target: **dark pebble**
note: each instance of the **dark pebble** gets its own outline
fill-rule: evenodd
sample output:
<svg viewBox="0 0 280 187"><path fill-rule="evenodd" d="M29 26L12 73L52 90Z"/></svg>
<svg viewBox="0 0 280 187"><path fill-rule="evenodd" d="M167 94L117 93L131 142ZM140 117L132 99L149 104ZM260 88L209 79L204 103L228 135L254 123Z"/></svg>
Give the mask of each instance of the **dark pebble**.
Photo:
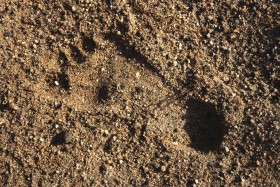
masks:
<svg viewBox="0 0 280 187"><path fill-rule="evenodd" d="M11 32L4 32L3 36L6 37L11 37Z"/></svg>
<svg viewBox="0 0 280 187"><path fill-rule="evenodd" d="M68 144L71 143L72 139L72 133L68 131L64 131L56 135L52 138L52 140L51 144L54 145Z"/></svg>
<svg viewBox="0 0 280 187"><path fill-rule="evenodd" d="M207 166L210 168L214 168L215 167L215 163L213 162L208 162Z"/></svg>
<svg viewBox="0 0 280 187"><path fill-rule="evenodd" d="M101 165L99 169L101 173L105 173L107 170L106 166L105 165Z"/></svg>

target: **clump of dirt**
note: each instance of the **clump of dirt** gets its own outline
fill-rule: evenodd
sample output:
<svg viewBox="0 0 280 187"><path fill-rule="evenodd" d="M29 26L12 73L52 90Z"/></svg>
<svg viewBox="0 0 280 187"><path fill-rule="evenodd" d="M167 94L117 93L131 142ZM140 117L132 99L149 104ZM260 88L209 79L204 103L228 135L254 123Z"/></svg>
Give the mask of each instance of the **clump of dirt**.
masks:
<svg viewBox="0 0 280 187"><path fill-rule="evenodd" d="M279 115L279 69L279 2L265 0L253 1L234 0L229 2L221 1L197 1L177 0L163 1L131 0L27 1L0 1L0 152L0 183L4 186L215 186L277 186L280 180L279 171Z"/></svg>

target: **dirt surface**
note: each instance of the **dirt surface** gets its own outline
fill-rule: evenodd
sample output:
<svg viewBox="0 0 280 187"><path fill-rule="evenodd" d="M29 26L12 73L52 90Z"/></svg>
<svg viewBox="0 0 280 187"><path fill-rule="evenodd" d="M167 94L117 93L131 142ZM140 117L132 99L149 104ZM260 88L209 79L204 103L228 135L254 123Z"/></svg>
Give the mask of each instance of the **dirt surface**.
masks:
<svg viewBox="0 0 280 187"><path fill-rule="evenodd" d="M156 0L111 0L47 1L0 0L0 171L0 186L278 186L280 179L279 110L280 72L279 55L279 2L275 0L234 0L230 1L198 0L172 0L168 1Z"/></svg>

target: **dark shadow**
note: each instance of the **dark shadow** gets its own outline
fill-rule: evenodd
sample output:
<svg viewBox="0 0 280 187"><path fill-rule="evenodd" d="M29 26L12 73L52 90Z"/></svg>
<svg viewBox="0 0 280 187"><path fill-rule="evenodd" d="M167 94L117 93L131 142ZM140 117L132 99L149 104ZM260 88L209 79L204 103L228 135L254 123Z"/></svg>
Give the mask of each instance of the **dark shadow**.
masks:
<svg viewBox="0 0 280 187"><path fill-rule="evenodd" d="M0 91L0 112L1 112L9 108L9 105L5 95L6 95L5 92Z"/></svg>
<svg viewBox="0 0 280 187"><path fill-rule="evenodd" d="M84 36L82 42L83 49L87 52L91 54L94 52L97 46L97 45L94 40L90 37L86 36Z"/></svg>
<svg viewBox="0 0 280 187"><path fill-rule="evenodd" d="M98 101L101 102L108 100L110 96L109 95L109 87L106 85L102 85L98 88L97 97Z"/></svg>
<svg viewBox="0 0 280 187"><path fill-rule="evenodd" d="M1 104L0 102L0 112L2 112L10 107L9 106L8 104Z"/></svg>
<svg viewBox="0 0 280 187"><path fill-rule="evenodd" d="M52 72L46 76L46 81L49 85L49 86L53 88L57 86L58 87L66 91L69 91L70 87L70 80L68 74L65 72ZM56 80L58 83L58 85L55 84Z"/></svg>
<svg viewBox="0 0 280 187"><path fill-rule="evenodd" d="M199 151L206 153L210 151L214 151L218 149L223 141L226 130L225 122L223 114L219 114L213 105L197 99L191 99L187 101L187 105L188 109L187 109L185 129L189 136L191 141L191 147Z"/></svg>
<svg viewBox="0 0 280 187"><path fill-rule="evenodd" d="M66 55L64 52L60 51L59 54L59 63L62 68L65 68L69 66L70 64Z"/></svg>
<svg viewBox="0 0 280 187"><path fill-rule="evenodd" d="M74 60L79 64L81 64L85 62L86 60L86 58L82 53L79 48L73 45L70 46L71 50L71 54Z"/></svg>
<svg viewBox="0 0 280 187"><path fill-rule="evenodd" d="M112 149L113 139L113 135L109 138L108 138L106 142L104 148L103 146L103 151L107 153L112 153Z"/></svg>
<svg viewBox="0 0 280 187"><path fill-rule="evenodd" d="M65 72L61 72L63 73L59 73L58 76L60 87L67 91L70 89L70 82L68 74Z"/></svg>

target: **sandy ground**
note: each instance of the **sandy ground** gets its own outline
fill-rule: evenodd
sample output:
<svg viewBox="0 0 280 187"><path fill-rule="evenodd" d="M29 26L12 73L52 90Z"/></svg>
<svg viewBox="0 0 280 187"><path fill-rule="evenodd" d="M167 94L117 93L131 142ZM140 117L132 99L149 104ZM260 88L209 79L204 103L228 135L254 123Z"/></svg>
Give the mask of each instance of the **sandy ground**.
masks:
<svg viewBox="0 0 280 187"><path fill-rule="evenodd" d="M230 1L198 0L172 0L168 1L156 0L105 0L53 1L1 0L0 5L0 167L0 186L263 186L278 186L280 179L279 135L280 121L279 93L280 89L279 38L279 2L275 0L234 0Z"/></svg>

